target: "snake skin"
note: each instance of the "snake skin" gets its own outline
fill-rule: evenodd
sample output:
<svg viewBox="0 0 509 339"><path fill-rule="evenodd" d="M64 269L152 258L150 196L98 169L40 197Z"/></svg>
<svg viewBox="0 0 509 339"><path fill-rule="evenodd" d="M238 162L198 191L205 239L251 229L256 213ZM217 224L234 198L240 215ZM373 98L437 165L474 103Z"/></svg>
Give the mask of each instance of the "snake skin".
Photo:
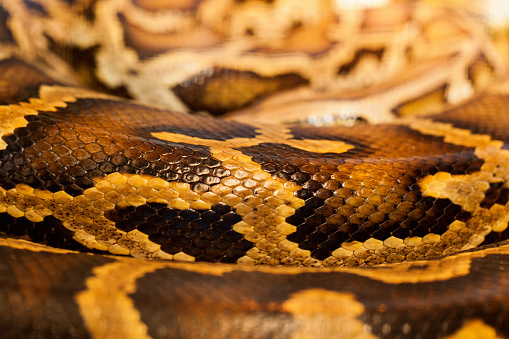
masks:
<svg viewBox="0 0 509 339"><path fill-rule="evenodd" d="M245 338L490 338L509 337L509 179L509 82L506 78L507 28L485 7L466 0L443 5L430 1L396 1L353 5L339 1L197 1L170 3L151 1L116 1L5 0L0 2L0 303L2 337Z"/></svg>

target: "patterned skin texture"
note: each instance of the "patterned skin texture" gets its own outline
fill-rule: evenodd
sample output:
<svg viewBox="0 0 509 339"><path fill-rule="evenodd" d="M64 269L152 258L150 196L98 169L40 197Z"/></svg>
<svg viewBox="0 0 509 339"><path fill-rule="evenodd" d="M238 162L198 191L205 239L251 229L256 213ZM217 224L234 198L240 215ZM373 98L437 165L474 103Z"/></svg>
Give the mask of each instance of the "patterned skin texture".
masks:
<svg viewBox="0 0 509 339"><path fill-rule="evenodd" d="M0 1L0 234L20 240L0 239L2 306L9 315L0 324L13 338L24 332L36 337L292 337L296 338L344 336L349 337L459 337L478 332L484 337L507 336L507 284L509 201L508 113L507 82L500 79L505 67L504 28L496 26L486 10L466 2L456 7L400 1L350 9L340 1L293 2L277 1L196 1L162 4L155 1L107 1ZM172 263L168 260L214 262L219 264ZM269 32L263 28L281 17ZM302 267L269 268L249 265Z"/></svg>
<svg viewBox="0 0 509 339"><path fill-rule="evenodd" d="M28 104L4 106L12 133L4 136L2 191L2 230L7 234L70 249L86 248L136 256L187 260L319 266L353 266L433 257L480 245L488 233L498 240L507 227L503 184L507 155L501 142L442 122L447 119L483 119L483 112L464 110L482 101L495 105L504 98L488 94L447 112L436 121L426 116L399 124L344 127L296 127L283 130L269 126L260 127L196 116L182 119L180 114L105 97L84 91L44 86L40 90L41 98ZM490 128L487 116L484 123ZM400 138L406 143L394 142Z"/></svg>

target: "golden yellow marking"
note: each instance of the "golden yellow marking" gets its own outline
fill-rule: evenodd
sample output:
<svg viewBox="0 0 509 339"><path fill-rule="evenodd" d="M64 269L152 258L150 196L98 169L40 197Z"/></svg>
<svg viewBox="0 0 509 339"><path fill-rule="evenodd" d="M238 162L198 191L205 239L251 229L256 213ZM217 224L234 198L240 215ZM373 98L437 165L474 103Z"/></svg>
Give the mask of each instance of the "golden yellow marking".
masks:
<svg viewBox="0 0 509 339"><path fill-rule="evenodd" d="M141 249L147 252L156 252L160 250L161 246L161 245L153 243L147 239L148 240L140 241L139 245Z"/></svg>
<svg viewBox="0 0 509 339"><path fill-rule="evenodd" d="M15 206L11 206L13 205L6 207L6 212L12 216L16 218L19 218L24 216L24 212L20 210Z"/></svg>
<svg viewBox="0 0 509 339"><path fill-rule="evenodd" d="M56 86L51 86L43 85L40 89L40 93L39 93L41 100L46 103L51 103L55 102L59 103L66 102L74 102L78 99L94 98L99 99L111 99L118 100L118 97L113 96L79 88Z"/></svg>
<svg viewBox="0 0 509 339"><path fill-rule="evenodd" d="M456 232L457 232L464 228L466 224L464 224L466 223L458 220L456 220L449 225L449 230Z"/></svg>
<svg viewBox="0 0 509 339"><path fill-rule="evenodd" d="M103 244L94 239L86 243L86 247L90 249L102 251L107 251L109 247L109 246Z"/></svg>
<svg viewBox="0 0 509 339"><path fill-rule="evenodd" d="M353 241L351 242L346 242L342 243L341 247L346 250L351 251L355 251L361 248L363 243L362 243L358 241Z"/></svg>
<svg viewBox="0 0 509 339"><path fill-rule="evenodd" d="M16 128L26 127L28 123L24 116L33 115L37 115L39 111L55 111L60 107L67 107L66 102L74 102L79 98L111 98L111 96L100 94L90 91L65 87L54 86L41 86L40 91L40 98L32 98L25 102L4 106L0 106L0 136L9 135L13 133ZM0 137L0 150L4 150L7 146L6 142Z"/></svg>
<svg viewBox="0 0 509 339"><path fill-rule="evenodd" d="M479 319L474 319L466 322L463 327L458 330L454 333L444 338L445 339L501 339L504 337L501 337L496 334L496 330Z"/></svg>
<svg viewBox="0 0 509 339"><path fill-rule="evenodd" d="M426 235L422 238L423 243L432 244L438 242L441 238L441 236L437 234L430 233Z"/></svg>
<svg viewBox="0 0 509 339"><path fill-rule="evenodd" d="M282 308L293 315L294 319L298 321L300 326L296 332L292 334L291 338L295 339L316 338L333 338L341 334L342 337L349 338L376 338L370 331L370 327L356 318L364 312L364 306L356 300L354 295L347 293L342 293L318 289L308 289L291 295L289 299L282 304Z"/></svg>
<svg viewBox="0 0 509 339"><path fill-rule="evenodd" d="M332 252L332 256L333 256L339 259L345 259L352 256L354 253L354 251L348 250L344 248L340 247Z"/></svg>
<svg viewBox="0 0 509 339"><path fill-rule="evenodd" d="M120 258L116 261L93 269L94 276L87 279L85 283L87 289L77 294L75 298L85 323L93 338L106 338L110 337L121 338L149 338L147 326L141 321L141 317L132 300L128 295L136 292L136 280L164 266L164 264L152 261L123 260Z"/></svg>
<svg viewBox="0 0 509 339"><path fill-rule="evenodd" d="M492 84L488 87L486 92L487 92L500 95L500 94L504 95L508 95L509 93L509 78L505 77Z"/></svg>
<svg viewBox="0 0 509 339"><path fill-rule="evenodd" d="M409 125L411 128L427 135L439 136L444 137L445 142L461 146L470 147L487 147L491 146L497 148L499 148L504 144L500 142L492 143L490 136L487 135L473 134L468 130L458 128L454 128L451 124L436 122L426 119L419 119Z"/></svg>
<svg viewBox="0 0 509 339"><path fill-rule="evenodd" d="M241 265L252 266L256 265L257 262L252 258L246 255L237 260L237 264Z"/></svg>
<svg viewBox="0 0 509 339"><path fill-rule="evenodd" d="M304 261L305 259L310 257L311 253L309 250L304 250L299 248L295 248L290 252L290 256L295 259Z"/></svg>
<svg viewBox="0 0 509 339"><path fill-rule="evenodd" d="M131 252L127 249L117 244L111 245L108 249L109 252L116 255L129 255L130 253Z"/></svg>
<svg viewBox="0 0 509 339"><path fill-rule="evenodd" d="M152 133L153 136L163 140L179 143L184 143L209 146L213 154L218 153L227 153L238 156L243 156L233 148L237 148L255 146L264 143L280 143L310 152L319 153L343 153L355 147L341 141L321 140L314 140L310 139L302 140L295 140L288 129L270 125L259 125L256 130L257 136L253 138L236 138L223 141L208 139L204 139L180 134L165 132L156 132ZM244 156L246 160L251 161L250 157Z"/></svg>
<svg viewBox="0 0 509 339"><path fill-rule="evenodd" d="M136 242L140 242L144 241L148 239L148 235L141 232L135 229L136 230L131 231L127 233L127 238Z"/></svg>
<svg viewBox="0 0 509 339"><path fill-rule="evenodd" d="M488 211L480 206L485 197L485 193L493 183L500 183L507 180L506 175L509 171L509 151L502 149L503 142L496 140L491 140L490 136L486 135L473 134L467 130L455 128L450 124L435 122L424 118L410 124L411 128L424 134L443 137L445 142L461 146L476 148L474 155L485 161L479 171L474 173L462 175L454 175L444 172L440 172L422 178L418 180L419 187L424 196L446 199L459 206L464 210L471 213L472 217L466 223L454 222L449 226L449 232L464 232L461 241L456 241L455 245L447 248L442 254L447 254L462 249L469 249L482 243L484 237L492 231L500 232L506 229L509 221L509 204L505 206L494 206Z"/></svg>
<svg viewBox="0 0 509 339"><path fill-rule="evenodd" d="M187 254L183 252L179 252L175 254L174 253L173 258L174 260L186 262L194 262L195 260L195 258L194 257Z"/></svg>
<svg viewBox="0 0 509 339"><path fill-rule="evenodd" d="M384 245L390 248L396 248L403 244L403 239L397 238L393 236L390 237L384 241Z"/></svg>
<svg viewBox="0 0 509 339"><path fill-rule="evenodd" d="M404 239L404 244L410 246L414 247L422 243L422 237L409 237Z"/></svg>
<svg viewBox="0 0 509 339"><path fill-rule="evenodd" d="M383 241L377 239L371 238L367 240L363 243L363 245L364 247L370 250L374 250L381 249L385 246L384 245Z"/></svg>

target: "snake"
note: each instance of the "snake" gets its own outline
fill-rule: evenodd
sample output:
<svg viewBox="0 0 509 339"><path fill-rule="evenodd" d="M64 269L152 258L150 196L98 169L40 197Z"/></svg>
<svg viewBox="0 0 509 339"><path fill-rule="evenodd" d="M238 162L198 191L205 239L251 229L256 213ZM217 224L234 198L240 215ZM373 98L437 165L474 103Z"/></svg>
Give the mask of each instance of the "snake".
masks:
<svg viewBox="0 0 509 339"><path fill-rule="evenodd" d="M509 105L507 4L502 1L366 0L178 0L1 0L0 5L0 326L4 338L509 338Z"/></svg>

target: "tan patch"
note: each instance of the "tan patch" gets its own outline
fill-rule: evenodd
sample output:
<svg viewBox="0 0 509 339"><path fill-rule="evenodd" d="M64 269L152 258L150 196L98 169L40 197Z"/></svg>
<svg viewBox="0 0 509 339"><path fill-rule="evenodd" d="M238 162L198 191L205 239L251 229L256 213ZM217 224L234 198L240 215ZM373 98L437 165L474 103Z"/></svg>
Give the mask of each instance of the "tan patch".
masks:
<svg viewBox="0 0 509 339"><path fill-rule="evenodd" d="M444 338L445 339L502 339L502 337L498 336L495 329L490 326L486 324L481 320L477 319L473 319L466 322L463 327L458 330L454 333Z"/></svg>
<svg viewBox="0 0 509 339"><path fill-rule="evenodd" d="M121 337L126 338L149 338L147 326L141 320L141 315L128 295L136 292L136 280L164 266L162 263L132 260L119 260L115 262L94 268L94 276L89 278L85 282L87 289L77 294L75 298L85 323L93 338Z"/></svg>
<svg viewBox="0 0 509 339"><path fill-rule="evenodd" d="M360 302L356 301L353 294L334 292L321 289L309 289L291 295L289 299L282 304L282 308L293 315L295 319L300 323L300 327L296 332L292 334L291 338L295 339L314 338L331 338L336 337L340 333L342 337L349 338L377 338L370 331L369 325L363 323L356 318L364 312L364 307Z"/></svg>

